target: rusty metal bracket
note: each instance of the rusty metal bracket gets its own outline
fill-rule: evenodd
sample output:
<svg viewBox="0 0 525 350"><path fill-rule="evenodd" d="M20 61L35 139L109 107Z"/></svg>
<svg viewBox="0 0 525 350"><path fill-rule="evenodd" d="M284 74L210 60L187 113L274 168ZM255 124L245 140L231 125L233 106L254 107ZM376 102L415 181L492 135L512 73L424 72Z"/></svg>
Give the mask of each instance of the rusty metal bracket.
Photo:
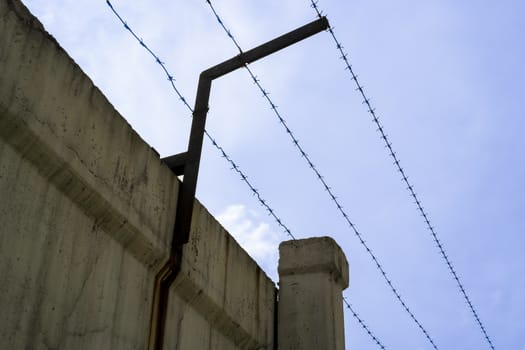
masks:
<svg viewBox="0 0 525 350"><path fill-rule="evenodd" d="M180 270L182 254L182 246L189 241L190 230L198 175L203 143L208 106L212 81L235 70L329 28L329 23L325 16L316 20L243 53L229 59L204 71L200 74L188 146L188 151L161 159L177 176L184 176L179 189L174 229L170 255L170 259L156 277L155 285L149 344L149 349L162 350L170 287Z"/></svg>

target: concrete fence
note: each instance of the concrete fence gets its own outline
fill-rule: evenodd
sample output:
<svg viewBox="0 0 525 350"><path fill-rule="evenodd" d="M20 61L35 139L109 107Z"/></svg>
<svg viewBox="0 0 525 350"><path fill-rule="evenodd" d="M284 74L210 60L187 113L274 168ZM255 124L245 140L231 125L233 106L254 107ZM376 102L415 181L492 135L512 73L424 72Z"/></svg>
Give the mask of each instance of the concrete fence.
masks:
<svg viewBox="0 0 525 350"><path fill-rule="evenodd" d="M154 278L169 256L179 182L153 149L143 141L67 54L18 0L0 0L0 349L148 349L150 331ZM344 349L341 291L348 284L348 267L345 257L332 239L324 238L286 242L281 245L280 290L199 202L195 201L190 241L184 246L181 269L170 291L164 342L164 349Z"/></svg>

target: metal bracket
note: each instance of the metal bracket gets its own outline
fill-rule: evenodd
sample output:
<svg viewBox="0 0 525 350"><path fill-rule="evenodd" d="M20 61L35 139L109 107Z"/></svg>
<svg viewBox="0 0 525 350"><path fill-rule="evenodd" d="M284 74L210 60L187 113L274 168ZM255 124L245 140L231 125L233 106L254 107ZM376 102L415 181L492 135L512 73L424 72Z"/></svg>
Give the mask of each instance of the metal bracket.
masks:
<svg viewBox="0 0 525 350"><path fill-rule="evenodd" d="M161 350L163 346L164 333L165 329L169 290L170 286L175 279L180 269L182 250L183 245L188 242L189 238L201 155L211 86L213 80L244 66L322 31L329 27L328 21L325 17L321 18L248 51L234 57L204 71L200 75L188 147L188 151L161 159L177 176L184 175L179 189L174 230L169 260L157 276L155 280L154 297L150 332L149 349Z"/></svg>
<svg viewBox="0 0 525 350"><path fill-rule="evenodd" d="M204 71L200 75L188 147L188 151L162 159L176 175L184 175L179 192L172 244L172 248L188 242L192 216L203 140L211 86L213 80L255 61L327 29L329 24L325 16L246 52L242 53Z"/></svg>

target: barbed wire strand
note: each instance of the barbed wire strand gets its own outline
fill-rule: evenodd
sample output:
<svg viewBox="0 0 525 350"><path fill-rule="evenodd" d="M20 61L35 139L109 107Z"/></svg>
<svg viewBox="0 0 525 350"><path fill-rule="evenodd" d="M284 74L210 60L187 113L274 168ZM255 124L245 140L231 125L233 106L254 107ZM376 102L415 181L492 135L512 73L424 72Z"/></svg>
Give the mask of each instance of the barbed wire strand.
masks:
<svg viewBox="0 0 525 350"><path fill-rule="evenodd" d="M259 192L252 184L236 163L228 156L224 150L209 133L205 129L205 134L215 147L232 167L231 169L237 172L241 179L249 188L252 193L256 196L258 201L273 218L276 222L291 239L295 241L296 238L291 231L276 214L275 212L262 197ZM176 86L174 82L175 80L168 70L165 64L160 59L146 44L129 26L115 9L109 0L105 1L114 14L131 34L148 52L162 68L169 80L173 89L187 109L193 113L193 110ZM365 330L380 347L382 349L387 349L372 333L369 328L353 309L343 296L343 300L347 307Z"/></svg>
<svg viewBox="0 0 525 350"><path fill-rule="evenodd" d="M223 158L231 165L232 169L239 175L241 179L248 187L259 203L268 213L291 239L295 240L296 238L288 227L277 215L260 193L248 179L244 172L241 169L232 159L211 135L208 131L205 130L205 134L212 144L220 153ZM119 14L109 0L105 1L115 15L122 23L127 31L137 40L142 47L144 47L155 60L155 62L161 66L171 84L173 89L179 98L189 111L193 113L193 110L176 86L174 77L169 72L165 64L148 46L130 27Z"/></svg>
<svg viewBox="0 0 525 350"><path fill-rule="evenodd" d="M343 301L348 310L352 313L353 317L356 318L359 323L362 327L378 346L382 349L386 349L383 345L377 338L370 330L369 328L356 312L355 312L353 308L346 298L347 297L343 297Z"/></svg>
<svg viewBox="0 0 525 350"><path fill-rule="evenodd" d="M491 349L495 348L488 334L463 285L444 248L444 245L438 237L435 228L432 224L429 216L422 205L421 201L416 193L413 185L408 179L406 172L401 165L399 158L393 148L388 136L385 131L384 127L375 111L360 82L349 61L348 56L339 40L336 36L332 26L328 30L345 65L345 69L349 71L351 78L356 84L356 91L358 91L363 99L362 103L366 105L368 111L372 117L372 119L376 126L381 138L384 142L390 156L394 160L393 164L395 165L396 169L401 175L401 179L407 187L410 195L414 201L418 211L423 218L424 222L439 250L440 254L457 285L476 321ZM318 1L308 0L315 11L318 17L322 17L323 13L318 6Z"/></svg>
<svg viewBox="0 0 525 350"><path fill-rule="evenodd" d="M266 100L289 136L293 143L314 173L345 220L358 238L360 243L364 247L392 291L404 309L436 350L438 349L433 340L421 323L415 316L401 296L397 289L393 285L374 253L366 243L355 225L350 219L348 215L330 187L318 169L313 163L308 155L305 151L279 111L277 106L269 96L267 90L263 88L258 78L254 74L248 65L244 65L246 69ZM226 26L224 22L214 7L210 0L205 0L211 9L220 25L235 45L242 55L243 51L231 31Z"/></svg>

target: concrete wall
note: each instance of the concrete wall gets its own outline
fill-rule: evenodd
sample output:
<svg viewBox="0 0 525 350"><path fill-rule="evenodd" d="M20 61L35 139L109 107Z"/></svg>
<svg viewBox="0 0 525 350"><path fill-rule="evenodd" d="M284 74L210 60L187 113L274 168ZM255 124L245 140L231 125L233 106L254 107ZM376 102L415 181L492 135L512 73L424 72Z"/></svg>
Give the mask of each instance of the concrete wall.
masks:
<svg viewBox="0 0 525 350"><path fill-rule="evenodd" d="M195 207L190 240L183 250L181 271L172 288L167 324L166 344L168 349L274 349L274 315L276 292L274 284L248 255L201 205Z"/></svg>
<svg viewBox="0 0 525 350"><path fill-rule="evenodd" d="M179 181L161 162L157 153L147 145L116 111L91 81L18 0L0 0L0 349L146 349L148 340L154 277L168 257ZM274 345L275 286L256 264L200 204L196 201L190 241L184 248L181 272L171 289L166 332L165 349L272 349Z"/></svg>

